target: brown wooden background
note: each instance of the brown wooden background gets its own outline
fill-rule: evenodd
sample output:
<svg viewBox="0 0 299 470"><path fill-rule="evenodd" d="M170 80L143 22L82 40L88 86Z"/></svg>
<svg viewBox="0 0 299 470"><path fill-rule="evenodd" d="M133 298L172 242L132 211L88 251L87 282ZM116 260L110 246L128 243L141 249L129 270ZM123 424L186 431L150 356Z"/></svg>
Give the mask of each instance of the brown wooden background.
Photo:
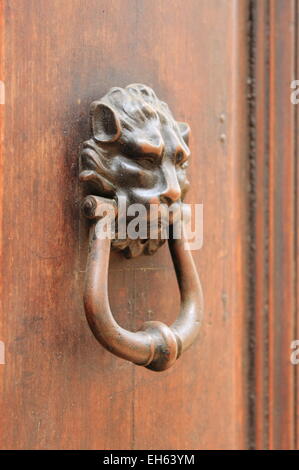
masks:
<svg viewBox="0 0 299 470"><path fill-rule="evenodd" d="M296 123L295 110L285 103L288 91L279 89L280 82L287 83L295 70L297 2L225 0L0 0L3 23L1 77L6 86L6 104L0 108L5 118L1 123L2 147L1 232L2 300L0 335L6 346L6 365L0 366L1 448L34 449L224 449L254 446L295 447L295 367L289 365L289 341L295 333L295 264L295 177ZM87 325L82 308L82 289L86 257L87 228L79 212L80 194L77 165L79 144L88 137L88 108L91 101L102 96L112 85L124 86L132 82L144 82L155 89L159 97L168 102L176 117L190 123L192 130L191 189L188 202L204 203L204 247L194 254L203 285L205 300L205 319L198 343L169 371L157 374L114 357L96 343ZM110 298L117 320L127 328L137 328L146 318L171 322L178 310L178 294L167 248L152 256L129 261L113 254L110 272ZM283 214L288 225L279 225Z"/></svg>
<svg viewBox="0 0 299 470"><path fill-rule="evenodd" d="M253 27L252 43L255 51L253 59L252 70L255 82L253 89L255 97L252 115L256 121L254 125L254 143L256 147L252 155L256 167L253 184L255 195L255 231L254 235L255 253L253 294L255 299L253 313L255 317L254 340L255 360L253 374L255 385L252 407L254 414L255 430L254 437L256 448L285 449L299 448L298 419L298 367L290 364L291 341L299 338L298 317L298 144L298 105L291 104L290 95L293 90L289 87L292 81L299 78L298 57L299 35L298 37L299 5L298 0L263 0L251 4Z"/></svg>

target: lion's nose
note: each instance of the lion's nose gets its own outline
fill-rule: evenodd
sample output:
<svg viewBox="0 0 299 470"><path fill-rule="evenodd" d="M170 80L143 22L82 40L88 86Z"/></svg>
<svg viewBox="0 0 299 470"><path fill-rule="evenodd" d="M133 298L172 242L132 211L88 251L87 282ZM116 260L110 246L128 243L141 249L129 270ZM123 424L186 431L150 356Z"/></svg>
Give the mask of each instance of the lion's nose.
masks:
<svg viewBox="0 0 299 470"><path fill-rule="evenodd" d="M180 199L181 195L181 190L178 181L175 169L173 165L167 164L169 165L164 165L163 171L165 179L165 188L160 195L160 199L162 203L169 205L176 201Z"/></svg>

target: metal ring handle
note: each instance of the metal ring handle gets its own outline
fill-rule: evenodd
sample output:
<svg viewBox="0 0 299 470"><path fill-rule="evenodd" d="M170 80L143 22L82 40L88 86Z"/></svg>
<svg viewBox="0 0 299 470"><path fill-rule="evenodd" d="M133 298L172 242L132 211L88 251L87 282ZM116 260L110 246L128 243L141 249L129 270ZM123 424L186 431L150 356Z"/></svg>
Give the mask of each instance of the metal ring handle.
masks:
<svg viewBox="0 0 299 470"><path fill-rule="evenodd" d="M90 246L87 265L84 299L85 312L90 327L97 340L108 350L117 356L156 371L161 371L171 367L180 356L194 341L199 331L203 313L203 296L200 282L191 252L186 247L186 239L169 240L169 246L180 291L181 303L179 317L170 327L159 321L147 321L138 332L131 332L121 327L115 320L111 311L108 296L108 274L111 242L109 238L104 239L97 236L96 223L91 228ZM100 219L97 224L101 223Z"/></svg>

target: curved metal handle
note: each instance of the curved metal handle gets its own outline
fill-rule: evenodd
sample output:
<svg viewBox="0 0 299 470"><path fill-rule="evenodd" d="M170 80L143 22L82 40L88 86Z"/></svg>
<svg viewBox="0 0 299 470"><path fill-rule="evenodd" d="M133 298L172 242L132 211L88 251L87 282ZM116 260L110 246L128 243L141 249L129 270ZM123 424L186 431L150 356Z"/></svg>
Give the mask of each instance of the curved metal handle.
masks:
<svg viewBox="0 0 299 470"><path fill-rule="evenodd" d="M110 308L108 294L108 273L111 243L109 238L104 239L96 235L100 232L94 224L91 229L90 246L87 267L84 301L86 316L90 327L97 340L109 351L122 358L156 371L161 371L171 367L184 351L192 344L198 333L203 315L203 299L200 281L196 269L191 252L186 247L186 240L182 238L178 240L169 240L169 246L180 291L181 301L180 313L177 319L170 327L159 321L147 321L138 332L131 332L121 327L115 320ZM102 224L101 219L96 224ZM95 202L100 198L93 198Z"/></svg>
<svg viewBox="0 0 299 470"><path fill-rule="evenodd" d="M84 143L80 158L80 178L87 186L89 196L85 199L83 207L85 216L98 221L91 226L90 249L87 268L84 301L87 320L97 340L107 349L118 356L157 371L169 368L183 352L191 345L198 333L203 313L203 299L200 283L190 250L186 249L187 242L182 225L183 236L179 239L169 239L169 246L181 295L181 305L179 317L170 327L158 321L147 321L138 332L131 332L118 325L110 310L108 295L108 274L109 258L111 246L123 252L128 257L155 253L165 241L163 234L164 215L154 218L160 225L154 237L151 232L145 237L131 236L129 230L124 237L120 236L122 223L128 226L129 212L118 219L112 240L99 236L102 221L103 205L114 210L119 209L123 200L126 208L132 208L135 203L143 207L143 220L145 228L152 220L152 210L154 206L160 210L166 207L171 217L167 219L168 227L176 227L176 209L184 207L182 202L189 186L186 172L190 153L188 142L190 129L186 123L179 122L174 119L166 103L159 100L151 88L140 84L134 84L124 88L114 87L101 99L92 103L90 112L92 137Z"/></svg>

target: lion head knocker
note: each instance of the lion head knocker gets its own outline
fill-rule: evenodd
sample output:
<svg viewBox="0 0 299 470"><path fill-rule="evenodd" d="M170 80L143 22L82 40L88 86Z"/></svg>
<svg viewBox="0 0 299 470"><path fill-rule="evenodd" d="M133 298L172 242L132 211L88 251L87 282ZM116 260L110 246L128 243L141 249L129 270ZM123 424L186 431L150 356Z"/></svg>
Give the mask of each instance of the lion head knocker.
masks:
<svg viewBox="0 0 299 470"><path fill-rule="evenodd" d="M179 205L184 198L189 185L186 174L190 152L188 145L188 141L190 130L186 123L178 122L174 119L166 103L159 100L153 90L147 86L140 84L132 84L123 89L118 87L113 88L101 99L92 103L90 112L92 137L83 144L80 160L80 180L86 182L89 194L117 200L122 196L128 206L134 203L143 204L148 210L151 204L164 204L168 206ZM166 240L159 237L155 239L135 240L128 238L122 240L115 238L112 243L113 247L119 250L123 250L128 257L135 256L141 253L153 254Z"/></svg>
<svg viewBox="0 0 299 470"><path fill-rule="evenodd" d="M188 241L185 222L186 205L182 202L189 185L186 174L190 152L188 147L189 125L175 121L167 105L158 99L152 89L144 85L134 84L124 88L113 88L101 99L91 104L91 123L92 137L84 143L80 158L80 179L87 184L88 196L84 199L83 208L84 214L95 222L90 226L89 251L85 278L84 301L85 312L90 327L97 340L110 352L134 363L156 371L162 371L172 366L185 350L189 348L197 336L201 325L203 310L203 297L199 279ZM108 277L110 253L112 247L122 251L129 258L141 253L152 254L165 242L167 238L180 292L180 312L176 320L169 326L157 320L146 321L137 331L126 330L116 322L110 307L108 292ZM141 226L152 228L153 219L158 226L154 237L151 230L143 236L126 230L124 236L120 236L123 227L128 228L135 220L130 219L132 210L138 205L142 210ZM113 228L113 236L105 237L102 231L106 217L102 215L105 208L112 213L107 225ZM161 208L161 213L153 217L152 208ZM121 215L120 207L124 201L128 209ZM164 237L164 225L169 229L168 237ZM180 225L182 229L179 238L175 232ZM179 223L179 219L177 214L183 214L183 224Z"/></svg>

